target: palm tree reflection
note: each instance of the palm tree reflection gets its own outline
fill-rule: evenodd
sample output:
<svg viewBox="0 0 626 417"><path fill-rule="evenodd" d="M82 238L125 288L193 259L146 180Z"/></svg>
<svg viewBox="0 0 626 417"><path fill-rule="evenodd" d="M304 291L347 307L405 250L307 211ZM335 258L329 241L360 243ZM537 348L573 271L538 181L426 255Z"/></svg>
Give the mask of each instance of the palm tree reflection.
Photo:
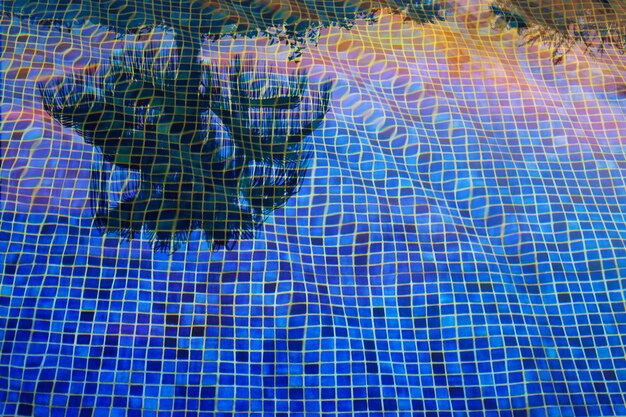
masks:
<svg viewBox="0 0 626 417"><path fill-rule="evenodd" d="M304 141L321 123L328 109L331 83L322 84L317 91L310 91L307 76L299 72L292 73L235 58L228 68L204 66L192 61L188 71L181 70L185 62L175 54L165 57L146 49L130 49L114 55L109 64L98 70L57 80L40 88L45 110L65 126L70 127L101 151L105 161L137 173L140 179L125 191L120 199L112 204L108 175L105 169L95 168L92 174L92 198L96 225L106 232L113 232L131 240L143 231L156 250L174 251L186 242L191 231L201 228L213 249L224 246L231 248L235 241L252 237L267 215L284 204L299 189L310 155Z"/></svg>

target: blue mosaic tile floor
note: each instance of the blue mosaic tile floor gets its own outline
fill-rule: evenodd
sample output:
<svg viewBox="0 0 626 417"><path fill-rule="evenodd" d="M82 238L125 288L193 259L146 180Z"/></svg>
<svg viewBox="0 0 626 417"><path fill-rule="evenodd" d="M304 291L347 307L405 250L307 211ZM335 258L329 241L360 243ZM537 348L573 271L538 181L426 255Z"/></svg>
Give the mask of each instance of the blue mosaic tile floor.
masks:
<svg viewBox="0 0 626 417"><path fill-rule="evenodd" d="M547 108L548 116L521 123L511 114L489 113L489 82L467 85L455 78L445 85L454 95L428 89L433 80L424 70L405 93L420 95L402 111L402 103L384 80L363 81L338 63L332 109L322 127L310 138L315 160L300 192L269 218L256 239L237 243L232 251L212 251L197 230L186 247L172 254L155 253L144 239L128 242L96 232L86 209L72 201L85 202L92 152L68 130L56 151L45 139L44 169L69 169L72 158L76 175L64 174L63 180L74 181L76 194L53 193L43 204L31 191L38 187L59 189L24 174L39 167L26 137L19 144L2 128L3 153L13 161L30 160L23 172L16 161L3 166L0 235L0 416L290 416L454 416L529 417L626 415L626 305L624 295L626 268L626 155L610 136L624 137L625 127L595 132L596 145L581 140L558 144L556 139L580 127L564 114ZM29 80L5 78L1 105L9 123L21 108L38 108ZM556 79L540 85L562 95L574 86L565 71L546 64ZM56 43L41 41L41 29L3 19L2 34L16 25L45 48ZM600 98L590 104L623 119L623 101ZM25 131L54 129L51 121L32 120Z"/></svg>

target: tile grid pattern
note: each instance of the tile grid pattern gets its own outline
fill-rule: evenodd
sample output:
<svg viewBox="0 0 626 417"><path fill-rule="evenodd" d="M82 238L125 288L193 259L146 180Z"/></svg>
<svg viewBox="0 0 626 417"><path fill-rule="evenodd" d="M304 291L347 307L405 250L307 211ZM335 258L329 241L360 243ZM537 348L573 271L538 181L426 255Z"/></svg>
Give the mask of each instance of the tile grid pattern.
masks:
<svg viewBox="0 0 626 417"><path fill-rule="evenodd" d="M478 40L455 29L462 17L460 13L433 27L411 26L387 15L376 25L329 31L301 58L313 78L336 77L330 115L313 137L314 162L300 192L269 218L257 239L239 242L232 251L212 251L197 230L186 247L172 254L154 253L145 238L127 242L95 232L86 205L93 149L45 114L38 100L35 81L94 64L124 42L92 24L61 34L4 16L2 126L2 188L0 236L0 414L8 416L203 416L260 415L545 416L626 415L625 307L623 281L626 265L624 214L626 163L619 139L625 131L622 99L610 87L609 66L587 67L590 57L579 56L576 70L553 66L543 47L516 48L512 32L486 34ZM251 41L232 48L259 48ZM487 28L487 12L478 16Z"/></svg>

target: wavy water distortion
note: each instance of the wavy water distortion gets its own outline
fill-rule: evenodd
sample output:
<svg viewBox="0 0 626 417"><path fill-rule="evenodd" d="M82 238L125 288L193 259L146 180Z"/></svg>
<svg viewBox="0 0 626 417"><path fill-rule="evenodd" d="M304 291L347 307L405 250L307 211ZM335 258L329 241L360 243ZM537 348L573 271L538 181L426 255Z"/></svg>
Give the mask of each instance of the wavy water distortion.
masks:
<svg viewBox="0 0 626 417"><path fill-rule="evenodd" d="M626 58L623 54L625 0L506 0L386 1L391 10L369 1L76 0L8 0L0 5L0 258L0 416L107 417L553 417L626 416Z"/></svg>

